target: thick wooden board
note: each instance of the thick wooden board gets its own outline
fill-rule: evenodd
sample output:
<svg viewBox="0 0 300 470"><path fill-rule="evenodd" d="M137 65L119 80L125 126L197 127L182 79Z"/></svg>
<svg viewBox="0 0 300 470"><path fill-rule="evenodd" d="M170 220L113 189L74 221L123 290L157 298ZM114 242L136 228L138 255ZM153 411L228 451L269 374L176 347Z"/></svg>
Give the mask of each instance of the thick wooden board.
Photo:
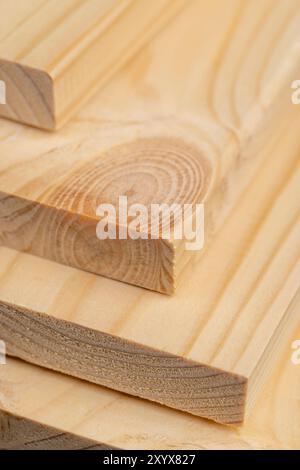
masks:
<svg viewBox="0 0 300 470"><path fill-rule="evenodd" d="M299 286L300 258L299 187L300 183L299 140L299 108L293 107L295 114L275 137L268 150L269 155L226 223L198 261L189 265L186 274L186 280L179 288L176 296L169 297L123 284L6 248L0 249L0 332L11 355L131 394L159 402L169 406L225 423L242 423L245 405L251 406L260 386L277 355L277 343L283 342L300 314L288 308Z"/></svg>
<svg viewBox="0 0 300 470"><path fill-rule="evenodd" d="M106 80L141 48L188 0L98 0L15 0L11 2L0 0L0 79L6 83L6 104L0 104L0 116L49 130L57 129L69 119L84 101L88 99Z"/></svg>
<svg viewBox="0 0 300 470"><path fill-rule="evenodd" d="M238 449L242 450L257 449L300 449L300 365L293 364L291 344L300 339L299 317L298 326L286 341L283 351L277 353L280 358L277 362L260 394L253 412L242 428L226 427L148 402L52 372L9 358L7 366L0 366L0 448L11 449L97 449L105 448L138 449L158 450L163 449ZM300 298L298 294L290 308L300 310Z"/></svg>
<svg viewBox="0 0 300 470"><path fill-rule="evenodd" d="M98 240L96 236L97 217L96 210L100 203L117 204L118 196L127 195L129 205L137 202L148 206L152 203L205 203L207 241L217 231L235 202L261 163L264 154L262 150L291 106L291 82L300 70L299 52L300 16L297 0L281 0L275 4L268 0L246 2L238 0L224 0L225 7L220 8L220 0L192 1L173 22L78 115L71 124L55 135L47 135L36 130L1 121L0 138L0 174L0 239L2 244L78 268L161 292L172 293L181 280L186 264L196 261L197 254L184 250L184 243L174 240Z"/></svg>

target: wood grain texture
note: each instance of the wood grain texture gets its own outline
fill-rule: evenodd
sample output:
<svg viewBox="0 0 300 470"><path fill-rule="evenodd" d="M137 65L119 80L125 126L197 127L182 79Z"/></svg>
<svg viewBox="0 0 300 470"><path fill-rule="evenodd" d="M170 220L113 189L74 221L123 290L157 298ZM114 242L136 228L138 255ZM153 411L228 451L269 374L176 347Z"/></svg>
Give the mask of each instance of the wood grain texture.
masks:
<svg viewBox="0 0 300 470"><path fill-rule="evenodd" d="M220 0L189 2L180 15L107 86L78 115L70 124L54 136L3 121L0 130L0 151L3 156L0 163L0 241L8 247L37 255L78 268L161 292L172 293L181 281L185 266L197 259L184 249L184 243L171 240L98 240L95 234L98 221L95 210L101 202L115 204L119 195L127 195L129 205L137 202L146 204L174 202L194 204L201 201L205 204L207 241L217 231L263 159L263 149L291 107L290 82L300 72L299 49L300 14L297 0L254 0L247 2L239 0L224 0L220 9Z"/></svg>
<svg viewBox="0 0 300 470"><path fill-rule="evenodd" d="M88 439L77 436L71 433L59 431L52 427L37 422L27 418L21 418L10 413L2 412L0 404L0 450L104 450L108 448L106 445L97 443Z"/></svg>
<svg viewBox="0 0 300 470"><path fill-rule="evenodd" d="M6 104L0 105L0 116L41 128L51 130L61 127L90 96L146 43L184 4L185 0L98 0L25 0L15 0L9 3L5 0L0 0L1 15L0 22L0 79L6 82L7 90Z"/></svg>
<svg viewBox="0 0 300 470"><path fill-rule="evenodd" d="M185 281L180 285L176 296L169 297L120 283L9 249L3 247L0 251L0 329L2 339L6 341L9 354L54 369L115 389L221 422L240 424L244 418L245 405L251 406L277 354L275 349L284 341L299 317L299 312L288 308L299 287L300 259L299 189L300 179L299 150L299 108L292 107L295 112L293 119L288 120L270 144L265 162L223 227L196 263L189 263Z"/></svg>
<svg viewBox="0 0 300 470"><path fill-rule="evenodd" d="M0 366L0 448L9 449L82 449L106 448L167 450L184 449L237 449L241 450L300 449L300 365L293 365L291 358L291 343L300 338L299 317L298 325L288 338L281 353L276 349L277 362L259 395L255 408L243 427L237 428L220 425L148 402L52 372L9 358L7 366ZM291 305L291 309L297 309L299 316L300 300L299 294Z"/></svg>

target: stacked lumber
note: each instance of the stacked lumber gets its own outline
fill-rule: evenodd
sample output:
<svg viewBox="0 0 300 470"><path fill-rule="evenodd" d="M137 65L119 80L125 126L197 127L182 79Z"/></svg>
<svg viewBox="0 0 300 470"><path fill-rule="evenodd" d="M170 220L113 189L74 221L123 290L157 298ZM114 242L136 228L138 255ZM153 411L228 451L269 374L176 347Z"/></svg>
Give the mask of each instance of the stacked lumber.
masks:
<svg viewBox="0 0 300 470"><path fill-rule="evenodd" d="M158 450L163 449L239 449L243 450L262 449L299 449L300 417L299 397L300 375L296 367L291 361L291 344L296 338L300 338L300 330L298 326L291 334L263 390L251 415L243 428L226 427L125 395L24 363L10 357L0 380L1 393L0 412L0 448L9 449L105 449L109 448ZM299 310L300 306L299 294L290 308Z"/></svg>
<svg viewBox="0 0 300 470"><path fill-rule="evenodd" d="M184 0L97 0L53 0L49 1L39 0L15 0L11 2L0 0L0 78L6 85L6 103L0 106L0 116L49 130L53 130L62 126L88 98L146 43L184 4Z"/></svg>
<svg viewBox="0 0 300 470"><path fill-rule="evenodd" d="M190 262L195 262L199 254L185 249L185 240L175 240L173 232L168 239L151 239L99 240L96 235L98 222L97 209L102 203L116 205L120 196L127 196L128 205L143 204L147 209L152 204L205 204L205 224L207 241L214 235L261 164L264 154L261 150L269 141L284 116L291 109L290 84L300 67L296 46L299 40L299 15L295 17L297 1L281 2L269 16L269 1L244 3L237 0L227 0L228 6L225 13L219 7L219 0L190 2L172 24L98 95L66 128L54 135L47 135L3 121L0 131L0 153L6 157L0 160L0 242L8 247L36 255L77 268L171 295L180 282L182 274ZM214 33L211 37L211 25L207 18L214 21ZM258 60L256 49L262 54ZM177 53L170 54L170 47ZM282 61L282 49L286 55Z"/></svg>
<svg viewBox="0 0 300 470"><path fill-rule="evenodd" d="M181 12L64 127L54 134L6 120L0 119L0 276L0 340L5 342L9 364L0 368L0 448L189 448L276 448L296 448L299 444L297 414L298 399L290 399L287 406L279 404L298 380L292 372L291 345L299 330L300 274L300 108L291 103L291 84L300 71L300 14L297 0L242 2L238 0L225 0L226 8L220 9L219 0L176 1L173 8L168 0L157 0L141 31L130 27L129 11L134 19L144 1L103 0L96 20L91 13L93 1L85 12L96 29L94 47L83 35L84 51L81 43L70 52L79 68L111 41L119 47L98 72L100 83L125 61L128 44L119 42L120 28L131 29L126 39L141 37L140 45L182 6ZM169 237L129 239L99 240L96 235L99 218L97 209L101 203L117 205L120 197L128 197L128 204L205 204L205 248L194 252L185 249L186 239L176 240L174 227ZM85 80L80 95L64 93L71 75L65 74L45 93L60 96L61 111L44 125L19 119L41 127L55 127L66 120L95 88ZM46 4L31 0L11 21L0 37L22 37L29 15L45 15ZM82 0L66 19L60 9L55 10L62 24L57 37L74 29L74 16L85 4ZM32 59L47 49L51 30L37 55L28 47L28 57ZM15 55L13 60L4 57L3 63L19 69ZM44 73L44 68L30 61L20 67L35 67ZM61 54L61 71L71 57ZM87 22L82 28L90 39L91 24ZM225 428L222 424L242 425L241 430ZM162 22L154 20L163 4ZM38 33L33 27L30 36L33 45ZM261 401L272 395L269 408ZM0 43L0 79L3 65ZM113 424L121 420L118 432ZM201 421L201 416L217 423ZM13 48L20 42L12 39Z"/></svg>
<svg viewBox="0 0 300 470"><path fill-rule="evenodd" d="M1 334L11 355L124 392L159 402L163 404L224 423L239 423L243 422L246 403L252 401L272 358L274 343L285 340L285 334L299 319L299 312L294 312L290 318L288 307L299 287L300 261L299 187L300 183L299 143L299 117L297 112L295 118L286 124L269 149L269 155L230 217L197 262L189 266L185 280L172 298L124 284L5 248L0 248L0 316Z"/></svg>

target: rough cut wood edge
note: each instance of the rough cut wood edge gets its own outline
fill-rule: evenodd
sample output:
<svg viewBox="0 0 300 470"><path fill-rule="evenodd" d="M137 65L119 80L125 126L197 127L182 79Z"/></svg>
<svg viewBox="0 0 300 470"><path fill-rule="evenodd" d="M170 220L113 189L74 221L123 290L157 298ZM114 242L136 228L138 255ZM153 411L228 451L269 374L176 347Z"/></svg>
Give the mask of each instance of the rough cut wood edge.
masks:
<svg viewBox="0 0 300 470"><path fill-rule="evenodd" d="M298 317L297 325L287 338L270 374L259 395L255 406L245 425L241 428L227 427L169 409L84 382L9 358L6 367L0 377L0 448L9 449L98 449L118 448L126 450L141 449L198 449L230 449L251 450L300 449L300 431L299 398L297 391L300 385L299 365L293 365L291 361L291 344L300 337L300 326ZM299 295L292 308L300 310Z"/></svg>
<svg viewBox="0 0 300 470"><path fill-rule="evenodd" d="M0 104L0 116L3 118L11 119L24 124L33 125L40 128L48 130L55 130L56 125L54 91L54 84L50 75L43 71L31 68L27 66L0 59L0 80L4 81L6 88L6 104Z"/></svg>
<svg viewBox="0 0 300 470"><path fill-rule="evenodd" d="M57 130L69 120L75 113L105 82L146 44L185 4L187 0L137 0L129 1L119 0L103 11L103 17L99 16L99 23L92 27L88 25L85 34L81 35L76 42L61 55L58 53L59 60L54 64L47 64L43 58L45 68L38 69L31 65L31 59L16 61L8 55L8 59L0 56L0 79L6 83L6 104L0 104L0 116L6 118L46 130ZM22 37L23 22L21 21L19 38L15 27L13 31L21 43L20 50L24 48ZM45 42L45 56L50 45ZM101 4L103 0L99 0L99 11L103 10ZM4 43L2 53L6 53ZM92 16L91 23L96 20ZM80 7L77 1L76 8Z"/></svg>
<svg viewBox="0 0 300 470"><path fill-rule="evenodd" d="M7 345L7 350L10 355L20 357L26 361L78 377L131 395L143 397L177 409L229 424L241 424L244 418L247 387L247 379L243 377L194 362L143 347L137 344L84 328L35 312L28 311L15 305L8 305L1 301L0 314L1 334ZM26 344L19 338L23 335L26 330Z"/></svg>
<svg viewBox="0 0 300 470"><path fill-rule="evenodd" d="M99 450L114 449L103 444L78 436L74 434L62 431L27 418L16 416L10 413L2 412L0 407L0 450Z"/></svg>

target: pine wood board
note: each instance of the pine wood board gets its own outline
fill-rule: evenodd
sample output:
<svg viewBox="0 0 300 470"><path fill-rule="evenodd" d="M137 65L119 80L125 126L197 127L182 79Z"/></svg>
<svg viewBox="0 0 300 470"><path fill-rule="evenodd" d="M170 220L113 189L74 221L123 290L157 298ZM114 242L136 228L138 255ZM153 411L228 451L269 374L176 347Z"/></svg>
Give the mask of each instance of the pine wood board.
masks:
<svg viewBox="0 0 300 470"><path fill-rule="evenodd" d="M300 365L294 365L291 360L293 342L300 339L299 316L298 325L286 340L282 351L275 350L279 358L260 393L254 409L244 426L239 428L224 426L217 424L110 390L9 358L6 366L0 366L0 448L9 449L92 449L115 448L128 450L143 449L158 450L162 449L171 450L237 449L242 450L300 449ZM300 304L299 293L289 308L299 310Z"/></svg>
<svg viewBox="0 0 300 470"><path fill-rule="evenodd" d="M184 279L185 266L202 255L184 250L185 241L169 240L98 240L96 236L96 209L101 202L116 204L119 195L128 195L128 205L137 202L147 206L153 203L205 203L205 225L207 242L223 223L224 219L261 163L264 153L262 149L277 130L279 123L291 106L291 82L300 71L299 48L300 15L297 0L278 1L258 0L247 2L236 0L224 0L226 7L220 8L219 0L206 1L192 0L173 21L77 115L70 124L53 136L1 120L0 137L0 154L4 156L0 162L0 241L4 245L78 268L171 295Z"/></svg>
<svg viewBox="0 0 300 470"><path fill-rule="evenodd" d="M185 282L181 284L175 297L170 297L124 284L2 247L0 251L0 327L2 339L6 341L9 353L22 359L57 370L118 390L224 423L242 423L246 407L251 407L276 354L273 350L277 343L282 342L299 317L299 312L289 312L288 307L299 287L300 254L299 195L300 173L299 150L299 108L293 107L296 116L286 122L270 144L265 162L218 234L197 262L189 264Z"/></svg>
<svg viewBox="0 0 300 470"><path fill-rule="evenodd" d="M9 3L5 0L0 0L1 15L0 22L0 79L6 83L6 104L0 104L0 116L52 131L62 126L92 94L144 45L184 4L186 0L103 0L17 0Z"/></svg>

